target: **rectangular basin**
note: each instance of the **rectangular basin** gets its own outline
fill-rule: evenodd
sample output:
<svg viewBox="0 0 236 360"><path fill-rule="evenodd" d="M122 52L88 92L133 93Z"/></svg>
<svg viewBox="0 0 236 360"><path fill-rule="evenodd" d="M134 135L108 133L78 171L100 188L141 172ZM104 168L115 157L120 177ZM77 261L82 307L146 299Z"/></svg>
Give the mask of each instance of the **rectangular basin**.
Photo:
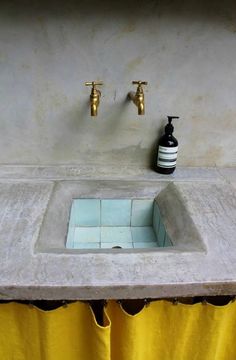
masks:
<svg viewBox="0 0 236 360"><path fill-rule="evenodd" d="M166 251L170 252L187 251L205 251L204 242L199 233L187 205L187 201L182 195L178 188L178 184L162 181L156 182L152 181L97 180L61 181L56 182L45 214L38 238L33 251L43 253L62 253L113 252L125 252Z"/></svg>
<svg viewBox="0 0 236 360"><path fill-rule="evenodd" d="M66 248L71 249L133 249L150 248L172 246L170 238L166 231L165 227L162 221L159 208L157 202L153 199L74 199L72 202L67 237Z"/></svg>

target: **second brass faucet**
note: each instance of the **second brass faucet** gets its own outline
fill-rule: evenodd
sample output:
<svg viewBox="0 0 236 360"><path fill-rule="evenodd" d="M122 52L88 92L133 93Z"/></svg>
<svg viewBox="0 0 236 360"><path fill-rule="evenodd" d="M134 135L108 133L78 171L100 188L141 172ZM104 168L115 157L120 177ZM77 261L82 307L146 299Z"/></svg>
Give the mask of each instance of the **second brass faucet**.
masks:
<svg viewBox="0 0 236 360"><path fill-rule="evenodd" d="M138 108L138 115L144 115L145 113L145 108L144 93L142 85L146 85L149 84L145 81L132 81L132 84L137 85L138 85L136 92L136 93L132 91L133 92L129 92L128 96L134 103Z"/></svg>
<svg viewBox="0 0 236 360"><path fill-rule="evenodd" d="M98 109L100 101L101 93L96 87L98 85L103 85L103 83L102 82L98 82L92 81L94 82L86 82L85 85L88 86L92 86L90 97L91 117L92 116L97 116Z"/></svg>

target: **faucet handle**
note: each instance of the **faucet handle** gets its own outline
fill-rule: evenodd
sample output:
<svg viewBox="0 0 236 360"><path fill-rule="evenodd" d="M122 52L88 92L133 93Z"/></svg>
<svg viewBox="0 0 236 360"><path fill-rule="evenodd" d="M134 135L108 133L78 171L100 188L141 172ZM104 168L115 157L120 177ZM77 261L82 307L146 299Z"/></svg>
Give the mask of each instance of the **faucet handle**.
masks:
<svg viewBox="0 0 236 360"><path fill-rule="evenodd" d="M103 82L99 81L98 82L94 81L90 82L86 82L85 85L88 86L92 86L94 88L98 85L103 85Z"/></svg>
<svg viewBox="0 0 236 360"><path fill-rule="evenodd" d="M138 80L140 81L132 81L132 84L141 86L142 85L148 85L148 82L146 81L142 81Z"/></svg>

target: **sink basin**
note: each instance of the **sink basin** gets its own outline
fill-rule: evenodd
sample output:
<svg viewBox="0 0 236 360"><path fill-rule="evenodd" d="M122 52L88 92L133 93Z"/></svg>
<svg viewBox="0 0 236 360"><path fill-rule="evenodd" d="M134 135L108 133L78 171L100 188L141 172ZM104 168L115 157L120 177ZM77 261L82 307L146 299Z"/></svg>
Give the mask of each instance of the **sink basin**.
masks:
<svg viewBox="0 0 236 360"><path fill-rule="evenodd" d="M73 249L116 249L120 248L125 249L136 248L151 248L168 246L172 246L170 238L166 231L165 227L162 221L159 208L157 202L153 199L74 199L72 203L67 237L66 248Z"/></svg>
<svg viewBox="0 0 236 360"><path fill-rule="evenodd" d="M60 181L56 182L45 214L38 238L35 244L35 252L60 253L114 252L138 252L153 251L162 252L205 251L205 246L191 215L191 211L188 207L188 203L174 182L157 181L91 180L82 180L78 181Z"/></svg>

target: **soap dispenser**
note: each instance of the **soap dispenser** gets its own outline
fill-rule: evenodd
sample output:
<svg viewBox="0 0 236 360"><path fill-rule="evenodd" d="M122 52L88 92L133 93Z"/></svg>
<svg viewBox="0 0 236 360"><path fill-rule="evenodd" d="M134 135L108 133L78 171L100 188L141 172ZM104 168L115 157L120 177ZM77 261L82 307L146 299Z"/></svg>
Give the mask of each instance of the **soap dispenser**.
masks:
<svg viewBox="0 0 236 360"><path fill-rule="evenodd" d="M173 173L176 167L177 156L178 148L178 142L176 138L172 135L174 128L172 124L172 120L174 119L178 119L180 117L174 116L167 116L168 120L168 124L165 127L165 134L160 138L158 146L158 150L156 167L156 171L162 174L169 174Z"/></svg>

